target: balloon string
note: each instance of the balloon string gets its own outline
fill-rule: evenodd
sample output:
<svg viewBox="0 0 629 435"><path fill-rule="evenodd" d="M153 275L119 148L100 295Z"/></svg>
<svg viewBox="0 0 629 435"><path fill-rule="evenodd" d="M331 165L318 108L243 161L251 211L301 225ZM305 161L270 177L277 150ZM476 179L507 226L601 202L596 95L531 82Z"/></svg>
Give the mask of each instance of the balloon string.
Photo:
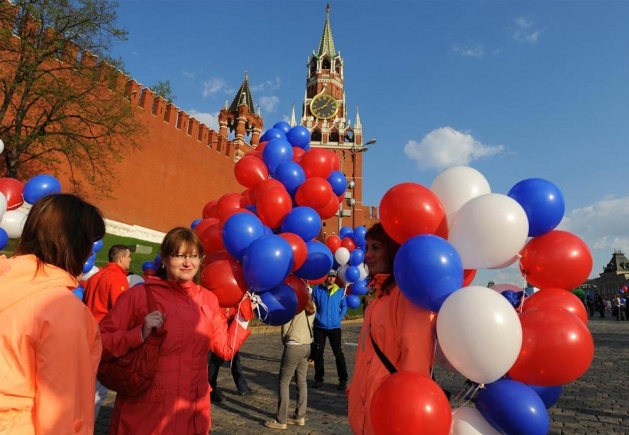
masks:
<svg viewBox="0 0 629 435"><path fill-rule="evenodd" d="M474 397L479 389L484 387L484 385L473 382L469 380L465 382L470 384L470 388L462 388L457 395L454 400L452 407L452 409L462 407L466 405L471 402L474 402Z"/></svg>
<svg viewBox="0 0 629 435"><path fill-rule="evenodd" d="M246 291L241 300L238 304L235 311L239 314L242 303L248 298L250 300L253 310L258 313L258 317L262 319L260 309L262 306L268 316L268 309L266 305L261 300L260 296L248 290ZM236 332L234 335L232 345L232 349L236 348L237 337L239 328L236 328ZM233 361L233 357L230 361L230 370L232 367Z"/></svg>

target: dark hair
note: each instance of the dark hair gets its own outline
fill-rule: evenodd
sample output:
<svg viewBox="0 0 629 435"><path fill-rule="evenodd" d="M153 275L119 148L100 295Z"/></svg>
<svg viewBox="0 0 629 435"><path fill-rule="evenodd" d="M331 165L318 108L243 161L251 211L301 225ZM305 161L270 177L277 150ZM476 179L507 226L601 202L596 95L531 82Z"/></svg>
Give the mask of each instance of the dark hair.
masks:
<svg viewBox="0 0 629 435"><path fill-rule="evenodd" d="M380 242L385 250L387 263L388 267L391 272L389 276L383 284L381 290L388 294L392 288L396 285L395 276L394 278L393 268L395 256L400 246L400 245L387 234L381 223L376 223L366 232L365 237L366 240L371 240Z"/></svg>
<svg viewBox="0 0 629 435"><path fill-rule="evenodd" d="M125 255L127 250L129 250L129 248L125 245L121 244L117 244L112 246L109 250L108 255L109 262L113 262L118 260L120 257Z"/></svg>
<svg viewBox="0 0 629 435"><path fill-rule="evenodd" d="M160 248L160 255L162 259L170 256L175 253L191 254L195 249L202 258L204 255L204 247L199 237L192 229L183 227L176 227L169 231L164 238ZM163 279L167 277L165 268L161 265L157 265L156 277L157 276ZM180 248L184 251L179 252Z"/></svg>
<svg viewBox="0 0 629 435"><path fill-rule="evenodd" d="M95 207L73 194L52 194L40 198L32 207L27 217L20 240L15 252L16 255L23 255L32 254L37 257L39 269L46 263L56 266L68 272L74 276L78 276L82 273L84 264L93 250L93 243L103 238L105 231L105 225L101 212Z"/></svg>

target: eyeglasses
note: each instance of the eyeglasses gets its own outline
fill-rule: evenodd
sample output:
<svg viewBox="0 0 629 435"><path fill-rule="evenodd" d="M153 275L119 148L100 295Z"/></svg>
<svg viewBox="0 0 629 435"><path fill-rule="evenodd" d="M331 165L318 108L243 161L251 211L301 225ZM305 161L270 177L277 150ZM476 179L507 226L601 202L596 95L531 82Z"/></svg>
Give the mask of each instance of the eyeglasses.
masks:
<svg viewBox="0 0 629 435"><path fill-rule="evenodd" d="M171 254L170 257L175 260L180 262L184 262L186 258L190 260L192 262L196 262L200 261L201 257L199 254Z"/></svg>

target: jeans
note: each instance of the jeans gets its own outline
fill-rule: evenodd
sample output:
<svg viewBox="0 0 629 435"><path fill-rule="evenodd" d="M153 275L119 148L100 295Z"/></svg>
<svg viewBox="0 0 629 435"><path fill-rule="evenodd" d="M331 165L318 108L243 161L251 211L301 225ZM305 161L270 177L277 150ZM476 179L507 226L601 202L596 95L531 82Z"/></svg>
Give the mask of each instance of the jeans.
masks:
<svg viewBox="0 0 629 435"><path fill-rule="evenodd" d="M297 418L305 417L307 406L307 383L308 357L310 353L310 344L285 344L280 364L278 391L278 407L276 419L279 423L287 424L288 411L290 399L289 394L289 390L291 379L295 375L296 390L297 394L295 411L294 413Z"/></svg>
<svg viewBox="0 0 629 435"><path fill-rule="evenodd" d="M335 359L338 378L340 383L347 382L348 380L348 374L345 360L341 345L341 329L324 329L315 327L313 330L313 337L319 348L318 354L315 360L315 381L319 381L323 382L324 378L324 352L326 337L327 337L330 343Z"/></svg>
<svg viewBox="0 0 629 435"><path fill-rule="evenodd" d="M95 421L98 416L102 403L106 397L109 391L109 390L105 387L97 380L96 380L95 403L95 411L94 415Z"/></svg>

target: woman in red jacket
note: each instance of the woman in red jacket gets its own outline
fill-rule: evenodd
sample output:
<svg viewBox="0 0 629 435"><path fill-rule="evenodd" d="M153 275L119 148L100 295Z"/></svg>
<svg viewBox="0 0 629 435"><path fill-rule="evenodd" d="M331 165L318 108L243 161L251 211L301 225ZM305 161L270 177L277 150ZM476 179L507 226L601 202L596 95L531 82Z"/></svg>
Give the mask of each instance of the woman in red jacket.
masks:
<svg viewBox="0 0 629 435"><path fill-rule="evenodd" d="M103 361L118 357L141 345L153 328L165 328L168 334L161 346L157 372L151 388L140 396L132 397L117 393L109 430L109 434L207 434L211 427L210 408L210 388L208 383L207 356L209 351L229 361L251 332L246 329L248 321L253 315L248 298L241 305L241 310L228 330L226 318L221 314L217 297L211 292L198 285L194 281L204 254L203 245L194 231L186 228L175 228L166 235L160 249L161 265L156 277L123 293L113 308L99 324L103 343ZM158 309L149 313L145 287L150 287Z"/></svg>
<svg viewBox="0 0 629 435"><path fill-rule="evenodd" d="M393 263L399 245L388 236L379 222L366 233L366 244L365 263L368 267L371 278L370 286L375 288L375 296L366 309L357 349L353 378L348 390L349 402L349 423L354 434L372 434L373 430L370 413L371 400L382 383L390 374L376 353L372 344L372 339L398 371L414 371L429 376L433 360L436 317L434 313L416 306L407 299L397 287L393 273Z"/></svg>

